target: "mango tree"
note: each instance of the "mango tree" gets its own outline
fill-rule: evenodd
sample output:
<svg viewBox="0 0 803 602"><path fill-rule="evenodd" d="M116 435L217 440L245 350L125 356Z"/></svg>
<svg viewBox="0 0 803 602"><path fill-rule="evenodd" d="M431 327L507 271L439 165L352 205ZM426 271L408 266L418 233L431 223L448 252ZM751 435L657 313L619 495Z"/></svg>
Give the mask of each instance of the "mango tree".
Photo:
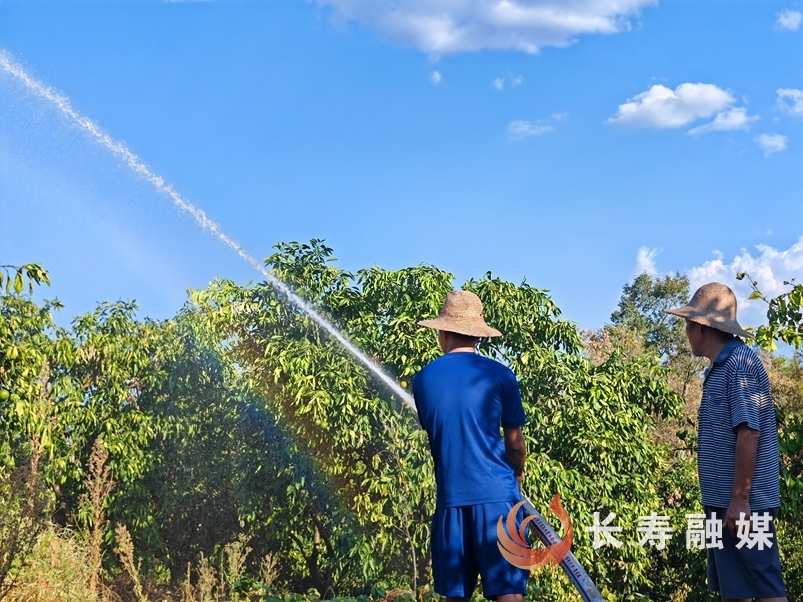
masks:
<svg viewBox="0 0 803 602"><path fill-rule="evenodd" d="M267 407L304 456L312 458L317 474L316 483L298 478L286 501L294 520L286 521L286 554L314 576L317 590L343 592L371 583L409 587L427 577L429 520L434 507L434 486L425 438L411 416L333 341L327 339L306 317L293 310L267 283L246 288L224 280L192 295L201 315L213 328L254 392L260 392ZM654 416L676 413L681 401L666 386L665 371L655 360L614 357L599 367L584 359L575 326L560 319L558 310L547 294L524 283L517 285L487 275L464 284L484 300L488 321L506 336L483 344L480 351L510 365L519 376L529 422L526 432L530 452L525 488L543 509L558 491L578 525L590 525L594 511L615 511L633 530L637 515L658 508L661 502L655 483L666 456L650 439ZM305 245L285 244L265 263L331 319L336 326L405 386L420 368L439 354L433 333L415 326L418 319L436 315L454 277L429 265L394 271L371 268L351 274L334 267L331 250L318 240ZM610 591L635 591L647 583L649 553L632 542L622 550L593 552L583 529L576 529L578 554ZM557 591L565 585L555 572L537 577L543 588ZM337 492L330 498L320 492Z"/></svg>

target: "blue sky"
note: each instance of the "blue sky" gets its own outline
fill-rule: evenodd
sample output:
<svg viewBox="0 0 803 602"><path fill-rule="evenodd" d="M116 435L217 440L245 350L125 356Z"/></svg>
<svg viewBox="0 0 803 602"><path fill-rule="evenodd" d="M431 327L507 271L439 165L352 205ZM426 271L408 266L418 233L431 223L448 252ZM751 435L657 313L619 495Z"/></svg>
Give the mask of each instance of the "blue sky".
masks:
<svg viewBox="0 0 803 602"><path fill-rule="evenodd" d="M73 107L131 150L259 259L269 255L276 242L325 238L346 270L375 265L391 269L427 262L456 273L458 283L486 272L549 289L567 318L588 329L604 324L623 287L639 270L689 273L695 286L714 279L732 284L742 299L750 292L732 276L747 268L769 293L782 291L782 282L803 272L803 3L788 2L463 0L338 0L266 2L0 2L0 49L31 76L70 98ZM243 282L259 276L173 209L167 200L47 102L27 91L14 76L0 68L0 263L41 262L54 277L48 294L66 303L65 318L90 310L100 299L137 299L144 315L169 318L185 301L185 292L221 275ZM742 322L759 323L762 309L755 302L742 313Z"/></svg>

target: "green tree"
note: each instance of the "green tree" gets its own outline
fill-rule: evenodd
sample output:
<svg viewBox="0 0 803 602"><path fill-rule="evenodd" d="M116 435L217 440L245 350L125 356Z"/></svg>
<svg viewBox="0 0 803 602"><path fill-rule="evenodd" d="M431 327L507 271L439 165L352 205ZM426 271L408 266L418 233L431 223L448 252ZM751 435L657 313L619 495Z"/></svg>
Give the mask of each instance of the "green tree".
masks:
<svg viewBox="0 0 803 602"><path fill-rule="evenodd" d="M803 591L803 556L801 552L803 507L803 407L801 396L803 389L799 352L789 358L770 356L767 361L779 418L779 440L781 455L781 512L779 520L779 543L784 555L785 578L788 590L795 593ZM757 344L769 353L776 350L778 342L786 343L799 351L803 343L803 285L795 284L795 280L783 282L789 290L773 298L767 298L746 272L736 275L737 280L747 279L753 291L749 298L754 300L761 299L767 303L767 323L755 329Z"/></svg>
<svg viewBox="0 0 803 602"><path fill-rule="evenodd" d="M295 516L287 556L302 559L318 591L354 592L361 582L411 587L416 576L422 583L427 574L427 539L435 492L426 441L409 412L403 411L345 352L265 284L246 288L224 280L192 295L201 315L213 328L254 391L262 392L266 406L305 457L314 458L316 482L296 479L297 496L285 502ZM503 338L482 344L481 351L511 366L519 376L530 425L526 430L530 452L525 487L537 505L544 508L558 490L577 524L590 524L593 512L612 509L633 526L639 513L661 505L654 477L667 456L652 443L653 416L675 414L681 401L666 386L666 370L653 359L615 356L597 367L584 358L576 328L558 317L560 312L544 291L487 276L464 284L484 300L488 322L506 333ZM285 244L266 264L333 321L353 341L403 383L439 353L432 333L415 325L419 319L437 314L453 277L429 265L389 272L375 267L349 274L334 267L330 250L317 240L309 244ZM649 553L633 544L620 552L593 552L585 545L577 552L610 592L634 592L648 585ZM555 594L568 586L554 573L544 573L540 587ZM312 500L319 487L336 490L338 504L328 507ZM578 529L578 541L587 545L586 534Z"/></svg>
<svg viewBox="0 0 803 602"><path fill-rule="evenodd" d="M689 282L686 276L677 274L660 277L642 273L623 289L618 308L611 316L611 323L590 337L590 353L598 360L616 350L635 358L658 357L667 372L667 381L672 390L683 397L684 401L680 416L664 417L656 416L656 428L651 435L656 444L668 447L670 459L655 472L658 497L662 500L660 512L670 516L676 535L663 552L652 554L649 568L650 594L658 600L714 600L705 590L705 557L685 549L685 541L677 535L686 531L685 512L702 511L696 465L696 416L701 396L703 359L693 357L685 335L684 322L664 313L665 309L685 305L689 297Z"/></svg>
<svg viewBox="0 0 803 602"><path fill-rule="evenodd" d="M669 361L688 351L683 324L664 312L665 309L685 305L689 298L689 281L687 276L678 273L661 277L642 273L634 278L633 282L624 286L617 310L612 313L610 320L613 327L621 327L633 332L643 340L646 348L656 352L663 358Z"/></svg>
<svg viewBox="0 0 803 602"><path fill-rule="evenodd" d="M266 283L244 286L218 279L203 290L192 293L190 302L174 319L161 322L139 319L131 303L100 304L97 310L75 320L70 330L53 327L49 312L58 305L37 305L17 292L0 298L1 329L17 352L2 367L0 386L14 388L3 409L9 445L23 445L26 433L42 430L49 442L48 474L65 508L62 521L75 520L87 458L96 440L104 443L117 487L107 503L110 522L126 524L147 570L159 574L165 567L176 581L199 556L214 557L241 532L248 536L252 562L268 553L277 560L277 586L296 592L313 588L322 596L368 593L374 587L411 587L429 584L429 528L436 492L426 438L410 409L374 380L367 370ZM544 508L558 492L575 524L575 552L610 598L649 593L655 589L656 557L633 540L637 516L661 510L671 492L660 481L674 460L655 440L656 421L677 414L682 400L667 387L668 366L654 353L631 357L618 351L593 364L586 356L574 325L564 319L545 291L486 275L462 284L484 300L488 321L505 335L482 344L480 351L510 366L518 376L529 423L525 430L529 451L524 488L538 508ZM419 369L440 354L433 332L417 327L417 320L437 314L454 276L428 265L390 271L375 267L351 273L339 269L323 241L280 244L266 265L317 308L405 388ZM584 526L591 525L593 513L612 511L628 534L624 548L593 550ZM570 586L557 570L536 573L534 589L543 600L570 597Z"/></svg>
<svg viewBox="0 0 803 602"><path fill-rule="evenodd" d="M693 451L696 438L689 433L694 430L702 389L702 373L704 361L693 356L686 337L684 322L668 314L663 310L685 305L689 298L689 281L685 275L677 274L660 277L642 273L624 287L616 310L611 314L611 323L588 337L589 355L598 361L617 349L631 356L653 355L659 357L668 370L667 376L670 387L685 400L680 419L659 420L657 435L658 440L678 450Z"/></svg>
<svg viewBox="0 0 803 602"><path fill-rule="evenodd" d="M596 339L607 337L614 347L621 346L635 356L644 353L657 354L670 369L670 386L687 400L683 413L689 420L695 414L701 392L700 376L703 366L702 360L693 356L687 341L683 321L666 314L664 310L685 305L689 298L689 281L685 275L677 274L660 277L642 273L634 278L632 283L625 285L617 309L611 314L611 324L605 327Z"/></svg>
<svg viewBox="0 0 803 602"><path fill-rule="evenodd" d="M0 265L0 302L0 599L4 598L13 588L18 575L46 524L52 508L52 497L46 489L41 475L42 445L49 447L52 440L47 419L47 409L42 400L43 385L41 376L46 367L45 354L51 348L49 339L45 333L53 327L49 312L50 307L39 308L28 299L34 284L49 284L48 275L37 264L21 266Z"/></svg>
<svg viewBox="0 0 803 602"><path fill-rule="evenodd" d="M52 312L62 308L58 301L33 302L18 276L33 282L50 282L39 266L25 266L16 271L13 289L0 297L0 390L7 392L0 396L0 450L3 464L12 464L20 454L30 454L32 446L42 453L41 465L45 480L56 496L56 519L64 524L75 521L83 511L77 503L83 491L84 469L95 441L101 440L109 451L113 477L121 485L107 502L114 518L138 526L147 521L147 506L142 503L140 483L148 462L147 443L155 434L153 418L139 406L138 396L153 381L150 359L154 338L154 323L135 321L135 305L123 303L101 305L96 312L77 319L70 330L54 326Z"/></svg>

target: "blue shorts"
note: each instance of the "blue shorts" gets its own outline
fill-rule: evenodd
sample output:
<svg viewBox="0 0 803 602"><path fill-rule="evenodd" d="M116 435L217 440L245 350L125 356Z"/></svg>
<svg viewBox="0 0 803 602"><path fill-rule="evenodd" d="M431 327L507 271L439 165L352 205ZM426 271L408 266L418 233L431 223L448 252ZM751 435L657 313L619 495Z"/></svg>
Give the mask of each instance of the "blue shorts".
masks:
<svg viewBox="0 0 803 602"><path fill-rule="evenodd" d="M778 515L778 508L758 511L750 510L762 516L767 511L773 518L770 524L772 548L766 546L760 551L757 544L751 549L745 545L740 549L735 547L740 539L732 537L723 521L727 509L705 506L706 517L711 520L711 513L716 511L716 519L723 520L722 531L723 549L707 548L707 557L708 561L707 572L709 590L720 592L723 599L732 599L776 597L784 597L786 593L785 585L782 577L774 518Z"/></svg>
<svg viewBox="0 0 803 602"><path fill-rule="evenodd" d="M497 523L500 516L505 518L516 502L496 502L487 504L437 509L433 518L431 543L434 589L438 594L451 597L470 597L476 587L478 573L481 578L483 594L487 599L507 594L526 594L529 571L515 567L502 556L497 545ZM517 526L524 519L524 512L520 509L517 521Z"/></svg>

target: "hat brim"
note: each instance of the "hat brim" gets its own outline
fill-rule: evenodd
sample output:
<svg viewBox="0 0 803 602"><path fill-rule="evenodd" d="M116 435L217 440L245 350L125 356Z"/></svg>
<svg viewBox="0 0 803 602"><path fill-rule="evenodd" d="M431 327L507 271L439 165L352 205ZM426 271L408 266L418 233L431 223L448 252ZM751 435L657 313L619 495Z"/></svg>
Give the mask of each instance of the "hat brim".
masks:
<svg viewBox="0 0 803 602"><path fill-rule="evenodd" d="M429 320L423 320L416 323L420 326L437 330L441 330L479 338L495 337L502 336L501 332L489 326L483 322L457 320L440 317Z"/></svg>
<svg viewBox="0 0 803 602"><path fill-rule="evenodd" d="M693 307L689 306L670 309L664 309L664 313L681 317L700 324L731 334L743 337L752 338L754 335L740 326L738 322L730 320L717 320Z"/></svg>

